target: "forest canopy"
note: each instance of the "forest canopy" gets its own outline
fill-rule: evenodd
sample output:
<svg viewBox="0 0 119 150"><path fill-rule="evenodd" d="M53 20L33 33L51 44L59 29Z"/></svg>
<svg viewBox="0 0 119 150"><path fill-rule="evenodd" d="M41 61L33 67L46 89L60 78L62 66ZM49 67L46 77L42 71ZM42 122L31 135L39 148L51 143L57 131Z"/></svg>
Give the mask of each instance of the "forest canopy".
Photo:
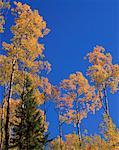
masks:
<svg viewBox="0 0 119 150"><path fill-rule="evenodd" d="M84 56L88 63L88 67L85 68L86 74L79 69L79 70L68 75L68 77L63 79L59 84L55 85L49 80L48 75L53 70L45 55L47 52L44 45L40 40L45 38L49 34L50 30L45 20L40 14L38 10L33 9L31 5L19 2L7 2L3 0L0 0L0 33L3 37L7 29L5 25L9 20L5 19L7 15L11 15L15 19L10 28L11 39L6 41L2 40L0 54L0 85L3 89L2 94L4 95L0 105L0 150L42 150L46 149L53 150L119 150L119 129L113 121L110 110L109 99L112 94L118 93L119 89L119 63L114 63L113 56L104 47L97 45ZM99 128L99 134L90 134L87 129L81 129L82 121L89 118L89 114L96 115L101 110L102 116ZM51 138L49 130L50 122L47 118L52 115L48 111L53 108L55 110L57 117L57 121L54 120L54 123L57 128L58 132L57 136ZM64 134L63 130L70 125L72 126L72 131L67 134Z"/></svg>

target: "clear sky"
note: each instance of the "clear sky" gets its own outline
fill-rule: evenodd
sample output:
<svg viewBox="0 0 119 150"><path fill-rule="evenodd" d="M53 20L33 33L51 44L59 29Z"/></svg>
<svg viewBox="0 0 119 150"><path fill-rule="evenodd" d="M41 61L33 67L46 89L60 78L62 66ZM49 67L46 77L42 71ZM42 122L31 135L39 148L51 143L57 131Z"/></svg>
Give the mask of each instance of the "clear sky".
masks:
<svg viewBox="0 0 119 150"><path fill-rule="evenodd" d="M103 46L106 50L106 51L111 53L113 57L115 63L119 63L119 0L19 0L22 2L30 4L33 9L38 9L40 13L46 21L48 26L52 31L41 42L45 44L45 54L47 58L52 65L52 69L51 73L49 73L48 77L52 84L59 84L59 82L65 78L67 78L69 74L78 71L82 71L85 76L87 66L89 65L87 61L83 59L87 52L91 51L95 45L99 45ZM100 122L101 118L101 110L94 115L89 115L88 119L84 119L82 124L82 128L87 127L90 133L95 133ZM111 115L115 123L119 128L119 93L113 95L109 95L109 102ZM57 116L52 105L49 111L49 115L48 119L50 120L51 124L49 129L52 137L58 133L56 124L57 120ZM2 35L2 40L6 40L10 38L9 31ZM8 27L12 23L13 19L8 16L6 26ZM64 127L64 132L67 133L73 128L69 127Z"/></svg>

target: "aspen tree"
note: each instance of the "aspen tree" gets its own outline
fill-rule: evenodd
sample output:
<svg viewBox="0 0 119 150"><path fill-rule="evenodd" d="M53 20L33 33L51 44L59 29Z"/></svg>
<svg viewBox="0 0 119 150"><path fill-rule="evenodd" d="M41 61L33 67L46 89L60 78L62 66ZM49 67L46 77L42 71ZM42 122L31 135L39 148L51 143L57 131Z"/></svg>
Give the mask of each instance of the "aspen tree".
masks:
<svg viewBox="0 0 119 150"><path fill-rule="evenodd" d="M69 123L72 122L76 125L77 133L79 137L79 141L81 141L81 137L80 124L83 118L86 118L88 113L91 112L95 112L95 110L99 109L103 106L100 105L99 98L96 94L95 92L95 88L89 85L88 81L83 75L81 72L77 72L75 73L70 75L68 79L64 79L61 83L61 87L64 92L63 97L61 98L69 108L68 108L67 112L62 116L66 118L68 118L67 119Z"/></svg>
<svg viewBox="0 0 119 150"><path fill-rule="evenodd" d="M10 108L9 103L12 96L15 95L19 96L22 93L23 89L24 80L26 75L27 74L32 81L32 83L34 86L36 90L35 89L35 94L38 95L36 101L40 104L42 104L44 100L43 95L38 89L41 85L40 72L43 70L49 70L50 68L50 64L46 61L41 60L44 56L43 54L44 46L38 42L39 38L43 38L47 32L46 23L43 19L39 14L37 10L32 11L29 5L23 4L19 2L15 2L16 7L12 10L12 11L15 16L15 25L12 26L11 29L13 36L11 44L9 44L5 42L3 42L3 46L7 53L7 55L1 56L0 57L1 64L0 69L0 82L2 86L6 86L8 88L7 103L7 112L6 116L5 133L5 145L7 150L9 146L9 110Z"/></svg>
<svg viewBox="0 0 119 150"><path fill-rule="evenodd" d="M109 115L109 110L108 101L107 92L109 88L110 90L110 92L113 93L117 92L119 89L119 65L117 64L113 64L112 59L112 57L110 53L106 53L104 48L100 46L96 46L93 51L87 54L87 56L91 65L91 67L90 65L87 71L87 74L91 79L94 84L96 89L97 89L98 93L99 93L100 101L102 101L102 104L105 112Z"/></svg>

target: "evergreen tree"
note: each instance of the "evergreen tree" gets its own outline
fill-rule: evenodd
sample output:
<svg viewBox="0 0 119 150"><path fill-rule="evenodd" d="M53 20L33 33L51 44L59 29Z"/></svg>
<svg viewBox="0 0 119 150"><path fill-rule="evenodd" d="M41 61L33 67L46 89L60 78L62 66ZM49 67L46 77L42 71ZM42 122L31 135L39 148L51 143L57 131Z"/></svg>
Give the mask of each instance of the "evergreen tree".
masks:
<svg viewBox="0 0 119 150"><path fill-rule="evenodd" d="M16 110L16 120L13 124L11 139L10 141L11 145L10 147L16 147L21 150L40 150L44 149L45 144L47 139L47 137L45 134L45 128L43 124L43 121L42 116L39 110L40 109L37 109L38 106L35 100L34 93L34 89L32 88L30 80L27 77L24 86L24 90L21 96L21 100L20 104Z"/></svg>

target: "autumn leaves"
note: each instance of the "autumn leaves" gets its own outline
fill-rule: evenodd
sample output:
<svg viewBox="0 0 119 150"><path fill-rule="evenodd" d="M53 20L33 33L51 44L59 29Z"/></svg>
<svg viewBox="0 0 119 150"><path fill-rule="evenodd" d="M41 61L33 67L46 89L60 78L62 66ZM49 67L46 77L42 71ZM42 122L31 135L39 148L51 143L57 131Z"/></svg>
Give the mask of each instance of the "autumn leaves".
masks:
<svg viewBox="0 0 119 150"><path fill-rule="evenodd" d="M88 117L89 112L95 114L95 112L101 109L103 109L104 114L103 123L106 122L103 126L104 127L102 128L106 130L105 134L104 131L103 133L105 137L107 133L108 135L108 141L109 139L113 140L113 138L119 138L119 134L118 131L113 123L111 118L109 109L107 92L116 93L119 89L119 65L117 64L113 64L111 54L105 52L104 48L100 46L95 46L97 47L94 47L93 51L87 54L87 58L88 58L90 64L87 70L87 75L91 80L89 83L88 81L81 72L77 72L69 75L68 79L64 79L60 84L60 95L56 102L58 106L59 116L59 137L58 139L54 141L53 145L58 147L57 144L58 140L60 144L58 149L64 149L68 148L69 149L66 143L70 141L75 146L71 148L88 150L93 148L98 150L99 147L94 144L95 145L94 147L90 144L85 145L86 139L87 138L91 140L95 139L94 140L98 139L102 143L101 148L102 149L107 149L110 147L114 147L112 149L119 148L118 145L118 140L115 140L116 146L112 146L114 142L115 141L111 142L109 140L107 144L106 145L104 140L99 137L93 136L95 137L91 137L85 136L87 137L82 137L81 128L80 130L81 125L81 121L85 118ZM62 129L64 123L69 124L74 124L75 130L75 134L70 134L65 136L66 140L66 142L62 142L62 137L63 133L61 133ZM76 144L72 142L70 138L68 140L67 137L71 137L76 139L75 140ZM76 141L79 140L78 144Z"/></svg>
<svg viewBox="0 0 119 150"><path fill-rule="evenodd" d="M103 107L105 112L109 115L108 101L107 98L107 90L113 93L117 92L119 88L119 65L117 64L113 64L112 59L112 55L111 57L110 53L105 53L105 51L103 47L98 46L94 48L93 52L92 52L87 55L91 64L91 65L88 69L87 74L91 79L95 86L95 87L99 94L99 96L102 101Z"/></svg>
<svg viewBox="0 0 119 150"><path fill-rule="evenodd" d="M5 95L4 99L6 100L6 105L3 100L2 108L0 109L4 109L5 104L6 106L6 112L2 112L1 117L5 119L5 124L4 126L4 121L1 122L2 129L1 129L4 136L2 134L0 138L5 140L5 149L8 149L9 145L9 141L10 135L9 131L10 127L9 125L10 117L10 107L11 99L17 100L19 102L20 95L21 95L24 89L24 83L26 76L32 81L32 86L35 90L34 95L36 97L36 101L38 105L44 103L44 99L43 88L47 93L49 92L47 88L44 89L43 83L44 84L48 84L48 80L44 78L41 78L41 76L42 70L49 71L50 69L50 64L46 61L43 60L44 56L43 54L44 46L38 42L39 38L43 38L44 36L45 30L49 30L46 27L46 23L36 10L32 11L29 5L23 4L19 2L14 2L15 6L11 11L15 18L15 23L16 24L11 27L11 31L13 35L13 37L10 44L9 43L3 42L3 47L6 52L6 55L1 55L0 60L0 82L3 87L4 87L5 91ZM40 88L41 90L38 89Z"/></svg>
<svg viewBox="0 0 119 150"><path fill-rule="evenodd" d="M31 89L34 89L33 95L35 98L36 106L44 106L42 112L43 124L46 125L47 107L47 101L52 101L55 105L58 112L59 125L59 137L58 139L59 149L63 149L63 131L62 133L63 124L72 124L76 127L74 133L66 136L66 143L71 142L71 138L76 141L74 144L77 150L84 144L82 138L81 127L81 123L84 118L88 117L89 112L95 114L99 109L103 109L108 118L110 117L108 102L107 92L111 92L114 93L118 91L119 83L119 65L112 62L112 56L108 53L106 53L103 47L99 46L95 47L92 52L88 53L86 57L88 58L90 64L87 73L88 79L79 71L75 73L70 74L68 78L61 81L60 85L52 85L47 78L43 75L43 71L48 72L51 70L51 66L48 61L44 61L44 45L39 42L39 39L43 37L48 34L49 30L46 26L46 23L36 10L33 11L28 5L18 2L14 2L15 6L11 10L14 17L15 24L11 26L11 31L13 35L10 43L5 42L4 41L2 45L6 53L6 54L0 56L0 85L4 87L4 98L0 109L1 125L1 150L5 144L5 150L9 149L10 132L11 130L10 122L14 121L16 119L14 115L15 114L15 110L21 101L20 97L24 90L24 83L27 76L31 83ZM3 1L0 1L0 9L3 10ZM0 27L2 32L3 21L1 21ZM96 139L100 139L101 142L101 137Z"/></svg>

